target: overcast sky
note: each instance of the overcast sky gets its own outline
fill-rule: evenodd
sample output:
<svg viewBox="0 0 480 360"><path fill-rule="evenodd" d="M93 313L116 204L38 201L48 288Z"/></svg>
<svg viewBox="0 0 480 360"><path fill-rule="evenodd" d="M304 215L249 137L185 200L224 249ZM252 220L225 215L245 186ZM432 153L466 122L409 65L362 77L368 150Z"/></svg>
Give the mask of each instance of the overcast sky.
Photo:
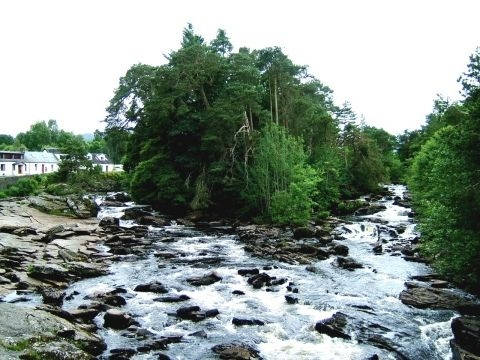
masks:
<svg viewBox="0 0 480 360"><path fill-rule="evenodd" d="M465 70L469 56L480 43L480 0L423 0L279 1L181 1L99 1L44 1L1 0L0 5L0 133L14 134L27 130L34 121L56 119L62 128L78 133L86 133L102 127L106 107L121 76L135 63L160 64L164 62L163 55L179 47L182 30L189 21L209 41L220 27L225 29L235 47L246 46L252 49L280 45L295 63L309 65L311 73L333 89L338 103L349 100L357 113L363 114L367 123L395 133L421 126L437 92L458 99L459 87L455 79Z"/></svg>

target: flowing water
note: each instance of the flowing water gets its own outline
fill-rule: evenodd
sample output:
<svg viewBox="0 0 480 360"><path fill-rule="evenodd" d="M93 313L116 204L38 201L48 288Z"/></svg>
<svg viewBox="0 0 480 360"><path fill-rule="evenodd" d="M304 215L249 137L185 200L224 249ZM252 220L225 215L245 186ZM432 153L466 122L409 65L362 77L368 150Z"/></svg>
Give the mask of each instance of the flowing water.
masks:
<svg viewBox="0 0 480 360"><path fill-rule="evenodd" d="M163 228L151 228L151 236L160 239L154 243L155 249L144 259L130 258L112 264L110 275L78 282L69 287L69 292L76 291L80 294L65 302L64 308L71 309L88 303L85 296L120 286L128 290L125 296L127 303L122 310L134 316L141 326L159 336L172 335L183 335L182 343L172 344L163 353L174 359L216 359L211 350L212 346L223 343L242 342L256 347L264 359L366 359L377 353L381 359L396 359L398 354L374 346L364 339L377 334L407 359L451 359L449 341L451 337L450 322L455 313L447 310L424 310L412 308L402 304L398 297L410 276L431 273L431 269L424 264L406 261L401 257L386 253L376 256L371 249L380 237L389 240L389 245L414 238L416 234L414 225L407 215L408 209L394 205L392 200L383 199L379 202L387 207L384 211L368 216L357 218L336 228L345 238L339 242L349 247L350 255L365 266L352 272L334 266L335 257L315 263L316 273L307 271L305 265L292 265L253 257L244 251L242 244L235 235L214 235L203 233L195 229L174 224ZM269 275L286 278L298 289L299 304L287 304L284 295L289 294L285 284L277 287L278 291L269 292L264 289L253 289L237 271L242 268L261 268L272 265L273 269L266 271ZM317 333L314 328L316 322L330 317L340 311L348 316L350 341ZM108 350L116 348L135 348L141 343L138 339L126 336L128 332L102 328L103 314L94 319L100 328L99 333L107 342ZM181 303L165 303L154 301L158 294L133 291L135 285L147 283L154 280L159 281L169 290L168 295L185 294L192 299ZM204 309L219 309L219 315L199 322L179 319L172 315L180 306L197 305ZM214 271L222 277L222 281L207 286L193 287L185 281L189 277L202 275ZM262 320L266 325L238 327L232 324L232 317ZM104 208L99 216L121 216L122 208ZM389 238L388 230L401 226L406 230L394 240ZM154 252L167 252L182 255L171 259L161 259L154 256ZM405 188L400 186L389 186L396 196L404 197ZM134 359L156 359L154 352L135 355ZM176 241L167 243L159 240L166 236L173 236ZM207 335L201 337L189 335L202 330ZM241 290L246 294L242 296L232 294L233 290Z"/></svg>

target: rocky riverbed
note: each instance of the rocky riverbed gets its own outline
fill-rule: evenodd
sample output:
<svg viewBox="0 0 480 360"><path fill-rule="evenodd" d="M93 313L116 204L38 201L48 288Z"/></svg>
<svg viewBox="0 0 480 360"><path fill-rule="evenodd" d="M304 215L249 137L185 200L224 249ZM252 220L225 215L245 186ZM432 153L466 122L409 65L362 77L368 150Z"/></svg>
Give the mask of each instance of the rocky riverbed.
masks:
<svg viewBox="0 0 480 360"><path fill-rule="evenodd" d="M331 218L321 223L299 228L280 228L225 222L194 222L184 219L170 219L155 213L149 207L132 204L126 194L113 194L96 200L41 197L0 202L0 358L7 359L302 359L448 359L479 359L480 305L476 298L457 289L433 273L416 249L419 241L404 186L390 186L385 197L364 197L365 205L348 218Z"/></svg>

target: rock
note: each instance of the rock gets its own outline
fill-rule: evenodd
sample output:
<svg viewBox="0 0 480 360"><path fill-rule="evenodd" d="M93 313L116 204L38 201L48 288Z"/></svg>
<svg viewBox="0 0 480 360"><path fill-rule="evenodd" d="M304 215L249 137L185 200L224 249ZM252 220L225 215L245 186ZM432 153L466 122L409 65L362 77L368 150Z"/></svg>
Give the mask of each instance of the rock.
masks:
<svg viewBox="0 0 480 360"><path fill-rule="evenodd" d="M357 262L357 261L350 257L342 257L338 256L336 260L337 266L344 269L351 271L355 269L363 268L363 265Z"/></svg>
<svg viewBox="0 0 480 360"><path fill-rule="evenodd" d="M462 316L453 319L451 325L452 330L454 337L455 342L460 348L472 353L477 356L480 356L480 318L471 316Z"/></svg>
<svg viewBox="0 0 480 360"><path fill-rule="evenodd" d="M159 282L154 281L148 284L144 284L138 285L134 288L134 291L141 292L150 292L164 294L162 293L167 293L168 291L164 286L164 285Z"/></svg>
<svg viewBox="0 0 480 360"><path fill-rule="evenodd" d="M31 264L27 270L27 274L31 277L42 281L46 280L61 281L67 281L72 278L69 273L67 269L59 265L55 264Z"/></svg>
<svg viewBox="0 0 480 360"><path fill-rule="evenodd" d="M117 201L107 200L105 200L101 203L102 207L121 207L125 206L125 204L121 202Z"/></svg>
<svg viewBox="0 0 480 360"><path fill-rule="evenodd" d="M371 215L384 210L386 209L386 206L382 205L372 205L370 206L362 207L356 210L354 214L354 215L358 216L362 216Z"/></svg>
<svg viewBox="0 0 480 360"><path fill-rule="evenodd" d="M297 227L299 228L295 228L293 232L293 237L296 239L306 238L310 238L315 237L316 233L316 229L311 227Z"/></svg>
<svg viewBox="0 0 480 360"><path fill-rule="evenodd" d="M223 344L212 347L212 351L218 355L220 359L237 360L248 360L261 359L257 350L250 346L245 344L239 343L231 343L229 344Z"/></svg>
<svg viewBox="0 0 480 360"><path fill-rule="evenodd" d="M151 215L145 215L138 218L137 217L137 222L142 225L151 225L156 227L160 227L168 225L169 223L168 221L160 217Z"/></svg>
<svg viewBox="0 0 480 360"><path fill-rule="evenodd" d="M128 328L132 323L132 318L128 315L119 310L115 309L111 309L107 310L104 316L104 327L107 327L120 330Z"/></svg>
<svg viewBox="0 0 480 360"><path fill-rule="evenodd" d="M269 285L272 278L267 274L265 273L260 273L258 274L253 276L249 278L247 282L255 288L258 289L266 285Z"/></svg>
<svg viewBox="0 0 480 360"><path fill-rule="evenodd" d="M244 292L240 290L236 290L232 291L232 294L237 295L245 295L245 292Z"/></svg>
<svg viewBox="0 0 480 360"><path fill-rule="evenodd" d="M376 242L372 249L374 253L378 255L378 254L382 254L383 250L383 246L381 241Z"/></svg>
<svg viewBox="0 0 480 360"><path fill-rule="evenodd" d="M322 334L325 334L331 337L336 337L345 339L350 340L351 336L347 334L343 331L347 323L346 316L341 313L335 313L332 317L324 320L319 321L315 326L315 330Z"/></svg>
<svg viewBox="0 0 480 360"><path fill-rule="evenodd" d="M67 267L69 274L77 279L91 278L106 275L109 273L107 270L99 267L100 266L92 263L80 262L71 262L65 265Z"/></svg>
<svg viewBox="0 0 480 360"><path fill-rule="evenodd" d="M189 334L189 336L201 338L206 338L208 337L207 333L203 330L199 330L201 331L197 331L193 333Z"/></svg>
<svg viewBox="0 0 480 360"><path fill-rule="evenodd" d="M105 217L101 219L99 223L99 226L104 227L115 226L119 226L120 220L119 218L111 217Z"/></svg>
<svg viewBox="0 0 480 360"><path fill-rule="evenodd" d="M320 272L318 271L320 270L316 267L312 265L310 265L306 267L305 270L309 272L316 273Z"/></svg>
<svg viewBox="0 0 480 360"><path fill-rule="evenodd" d="M236 326L255 325L259 325L261 326L265 324L264 322L256 319L243 319L234 317L232 320L232 324L236 325Z"/></svg>
<svg viewBox="0 0 480 360"><path fill-rule="evenodd" d="M123 348L116 348L118 349L114 349L110 350L110 355L107 360L124 360L129 359L134 356L137 352L137 351L133 349Z"/></svg>
<svg viewBox="0 0 480 360"><path fill-rule="evenodd" d="M183 319L190 319L195 316L191 314L201 311L199 306L188 306L186 307L182 307L178 309L177 308L176 315L179 317Z"/></svg>
<svg viewBox="0 0 480 360"><path fill-rule="evenodd" d="M480 315L480 304L474 303L461 297L455 293L442 289L438 289L427 287L417 286L415 287L411 287L401 292L399 297L402 303L418 308L445 309L449 309L456 310L463 314L470 315Z"/></svg>
<svg viewBox="0 0 480 360"><path fill-rule="evenodd" d="M135 220L141 217L142 216L148 216L152 215L150 206L146 206L138 205L137 206L131 207L124 210L124 214L121 218L121 219L126 220Z"/></svg>
<svg viewBox="0 0 480 360"><path fill-rule="evenodd" d="M252 269L240 269L238 270L238 274L242 276L252 275L256 275L259 274L259 269L254 268Z"/></svg>
<svg viewBox="0 0 480 360"><path fill-rule="evenodd" d="M65 231L66 231L66 229L64 225L58 225L48 229L45 234L40 240L41 242L45 242L47 243L53 240L55 237L57 233L61 233Z"/></svg>
<svg viewBox="0 0 480 360"><path fill-rule="evenodd" d="M65 292L60 290L51 289L47 289L45 288L41 290L42 297L45 304L49 304L54 305L61 306L63 302L63 300L65 296Z"/></svg>
<svg viewBox="0 0 480 360"><path fill-rule="evenodd" d="M114 194L106 196L105 199L105 200L110 201L115 201L124 203L127 202L132 201L131 196L126 193L120 192Z"/></svg>
<svg viewBox="0 0 480 360"><path fill-rule="evenodd" d="M285 295L285 299L288 304L294 304L298 303L298 298L296 298L290 295Z"/></svg>
<svg viewBox="0 0 480 360"><path fill-rule="evenodd" d="M187 281L190 285L195 286L199 286L210 285L216 282L218 282L222 280L222 279L219 275L214 272L210 273L200 277L192 277L187 279Z"/></svg>
<svg viewBox="0 0 480 360"><path fill-rule="evenodd" d="M96 217L98 213L99 209L95 201L91 199L86 197L76 196L67 196L66 201L67 205L72 213L78 218L85 219L92 217Z"/></svg>
<svg viewBox="0 0 480 360"><path fill-rule="evenodd" d="M74 360L91 359L90 354L96 356L100 355L106 348L105 344L99 336L91 334L85 331L79 326L45 311L8 304L0 303L0 339L11 342L13 344L28 344L26 351L31 350L39 355L34 359L61 359ZM0 359L11 359L7 351L4 347L0 346ZM23 357L25 353L22 349L15 358ZM72 339L66 343L65 338Z"/></svg>
<svg viewBox="0 0 480 360"><path fill-rule="evenodd" d="M73 310L69 311L70 313L74 318L83 322L92 322L95 317L100 313L99 309L92 308L89 308L85 309L81 309Z"/></svg>
<svg viewBox="0 0 480 360"><path fill-rule="evenodd" d="M163 302L170 303L174 303L179 302L186 301L190 299L191 298L186 295L181 295L177 296L170 296L154 298L153 301Z"/></svg>
<svg viewBox="0 0 480 360"><path fill-rule="evenodd" d="M349 251L349 250L348 246L341 244L337 244L335 243L332 249L332 250L335 255L346 256L348 255Z"/></svg>

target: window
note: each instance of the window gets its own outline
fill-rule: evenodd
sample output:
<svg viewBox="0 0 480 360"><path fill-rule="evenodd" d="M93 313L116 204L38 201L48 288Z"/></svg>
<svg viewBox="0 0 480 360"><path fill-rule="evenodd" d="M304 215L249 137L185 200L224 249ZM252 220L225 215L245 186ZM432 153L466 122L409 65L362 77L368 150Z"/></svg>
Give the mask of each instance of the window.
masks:
<svg viewBox="0 0 480 360"><path fill-rule="evenodd" d="M0 171L5 171L5 164L0 164Z"/></svg>
<svg viewBox="0 0 480 360"><path fill-rule="evenodd" d="M12 164L12 170L15 171L15 164Z"/></svg>
<svg viewBox="0 0 480 360"><path fill-rule="evenodd" d="M37 168L38 164L35 164L35 171L37 171Z"/></svg>
<svg viewBox="0 0 480 360"><path fill-rule="evenodd" d="M54 169L54 165L52 163L51 168L52 172Z"/></svg>

